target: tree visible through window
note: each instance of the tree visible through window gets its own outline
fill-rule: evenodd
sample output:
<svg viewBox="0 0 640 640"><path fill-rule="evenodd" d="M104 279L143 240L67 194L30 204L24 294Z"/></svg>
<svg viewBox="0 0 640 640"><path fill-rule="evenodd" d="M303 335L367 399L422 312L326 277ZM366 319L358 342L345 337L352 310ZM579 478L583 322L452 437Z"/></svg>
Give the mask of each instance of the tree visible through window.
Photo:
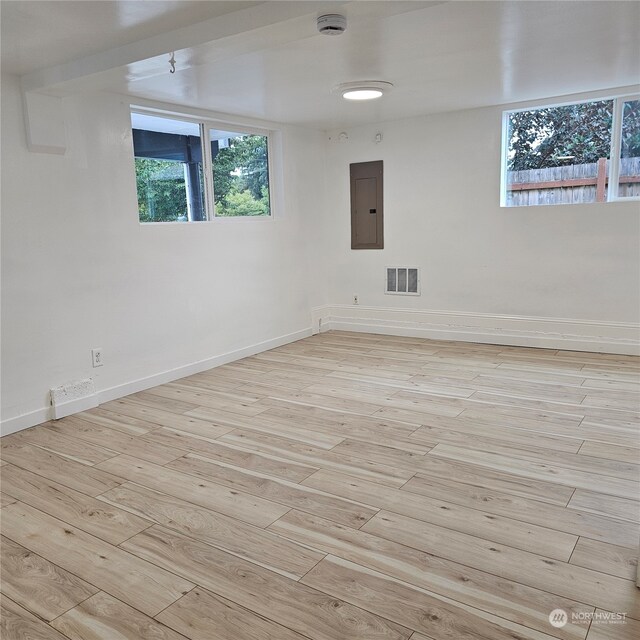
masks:
<svg viewBox="0 0 640 640"><path fill-rule="evenodd" d="M183 167L183 163L176 161L137 157L135 161L139 214L140 222L188 221L188 210Z"/></svg>
<svg viewBox="0 0 640 640"><path fill-rule="evenodd" d="M268 153L267 136L244 134L229 132L211 131L214 196L216 216L270 216Z"/></svg>
<svg viewBox="0 0 640 640"><path fill-rule="evenodd" d="M615 161L619 174L619 183L612 187L609 183L614 114L618 102L612 99L516 111L507 113L505 160L506 169L504 202L508 206L596 202L606 202L610 188L616 197L640 197L640 102L636 100L625 101L617 127L621 134L621 155Z"/></svg>
<svg viewBox="0 0 640 640"><path fill-rule="evenodd" d="M509 113L509 133L508 170L540 169L597 162L601 158L608 158L610 153L613 100L601 101Z"/></svg>
<svg viewBox="0 0 640 640"><path fill-rule="evenodd" d="M132 113L132 124L139 216L141 222L199 221L206 218L204 196L203 163L200 134L200 125L195 123L143 114Z"/></svg>
<svg viewBox="0 0 640 640"><path fill-rule="evenodd" d="M269 179L269 136L239 131L234 132L215 129L206 124L148 113L131 112L132 129L139 218L140 222L192 222L221 217L267 217L271 215ZM206 144L201 143L208 138L210 154Z"/></svg>
<svg viewBox="0 0 640 640"><path fill-rule="evenodd" d="M618 197L632 197L638 194L637 186L633 181L635 176L640 175L640 99L625 101L622 108L620 156L620 163Z"/></svg>

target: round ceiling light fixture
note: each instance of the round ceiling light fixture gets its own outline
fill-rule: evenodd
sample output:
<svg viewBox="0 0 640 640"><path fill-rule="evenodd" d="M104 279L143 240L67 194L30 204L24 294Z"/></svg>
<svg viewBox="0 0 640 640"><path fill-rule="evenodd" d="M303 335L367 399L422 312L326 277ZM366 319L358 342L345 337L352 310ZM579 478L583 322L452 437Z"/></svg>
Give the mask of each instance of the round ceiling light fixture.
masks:
<svg viewBox="0 0 640 640"><path fill-rule="evenodd" d="M335 90L341 94L344 99L354 101L362 101L371 100L379 98L393 88L393 84L388 82L380 81L360 81L340 84Z"/></svg>

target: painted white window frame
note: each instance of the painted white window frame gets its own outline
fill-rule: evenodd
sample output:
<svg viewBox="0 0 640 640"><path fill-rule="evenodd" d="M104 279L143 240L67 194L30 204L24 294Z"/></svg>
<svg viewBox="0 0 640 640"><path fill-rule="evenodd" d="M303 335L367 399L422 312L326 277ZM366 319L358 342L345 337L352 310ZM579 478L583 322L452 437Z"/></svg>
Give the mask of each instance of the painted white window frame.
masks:
<svg viewBox="0 0 640 640"><path fill-rule="evenodd" d="M210 169L204 183L210 182L210 188L212 219L225 221L249 218L253 220L260 219L269 219L273 218L273 205L274 184L272 168L272 162L274 154L272 148L275 135L273 130L241 125L230 125L227 123L212 121L204 123L208 141L207 148L205 153L208 158ZM268 175L269 197L269 216L217 216L215 209L213 181L213 174L214 166L211 158L210 133L211 130L217 130L226 131L243 134L263 136L267 139L267 153ZM231 127L234 131L229 131Z"/></svg>
<svg viewBox="0 0 640 640"><path fill-rule="evenodd" d="M174 120L179 120L199 125L203 162L205 219L200 221L139 222L140 226L159 225L166 226L192 224L250 222L274 220L283 200L282 179L277 178L283 175L281 132L275 129L259 127L236 122L149 107L129 104L129 112ZM211 155L210 138L210 130L218 130L244 134L265 136L267 140L267 156L269 180L269 215L261 216L216 216L215 211L213 180L213 163Z"/></svg>
<svg viewBox="0 0 640 640"><path fill-rule="evenodd" d="M623 106L626 102L640 99L640 94L626 94L611 96L601 96L569 101L531 106L505 110L502 113L501 175L500 184L500 207L504 208L513 209L541 206L560 206L581 204L585 205L596 204L605 204L613 202L633 202L640 201L640 196L632 196L622 197L618 195L619 185L621 141ZM613 101L613 108L611 134L609 166L609 176L606 202L596 203L556 203L556 205L527 205L511 206L507 205L507 159L509 139L509 114L527 111L532 111L549 108L575 105L600 101Z"/></svg>

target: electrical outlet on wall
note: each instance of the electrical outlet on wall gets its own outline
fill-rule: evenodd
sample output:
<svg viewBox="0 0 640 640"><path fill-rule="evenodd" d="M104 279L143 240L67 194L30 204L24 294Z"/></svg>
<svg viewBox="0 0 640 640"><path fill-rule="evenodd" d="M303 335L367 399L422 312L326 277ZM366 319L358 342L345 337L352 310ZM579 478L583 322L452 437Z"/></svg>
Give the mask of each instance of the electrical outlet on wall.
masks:
<svg viewBox="0 0 640 640"><path fill-rule="evenodd" d="M359 303L358 295L356 293L353 297L353 303L354 305L358 305Z"/></svg>
<svg viewBox="0 0 640 640"><path fill-rule="evenodd" d="M98 367L103 366L104 362L103 361L103 352L102 348L95 348L91 350L92 364L94 368Z"/></svg>

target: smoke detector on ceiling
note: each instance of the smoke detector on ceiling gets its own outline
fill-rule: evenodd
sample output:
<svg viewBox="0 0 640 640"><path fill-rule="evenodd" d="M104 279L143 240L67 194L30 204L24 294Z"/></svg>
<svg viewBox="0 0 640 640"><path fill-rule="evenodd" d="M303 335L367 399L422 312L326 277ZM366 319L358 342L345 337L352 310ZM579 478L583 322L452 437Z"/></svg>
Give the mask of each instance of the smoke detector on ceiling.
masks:
<svg viewBox="0 0 640 640"><path fill-rule="evenodd" d="M345 16L338 14L328 14L319 17L317 20L317 28L320 33L326 35L340 35L347 29L347 21Z"/></svg>

